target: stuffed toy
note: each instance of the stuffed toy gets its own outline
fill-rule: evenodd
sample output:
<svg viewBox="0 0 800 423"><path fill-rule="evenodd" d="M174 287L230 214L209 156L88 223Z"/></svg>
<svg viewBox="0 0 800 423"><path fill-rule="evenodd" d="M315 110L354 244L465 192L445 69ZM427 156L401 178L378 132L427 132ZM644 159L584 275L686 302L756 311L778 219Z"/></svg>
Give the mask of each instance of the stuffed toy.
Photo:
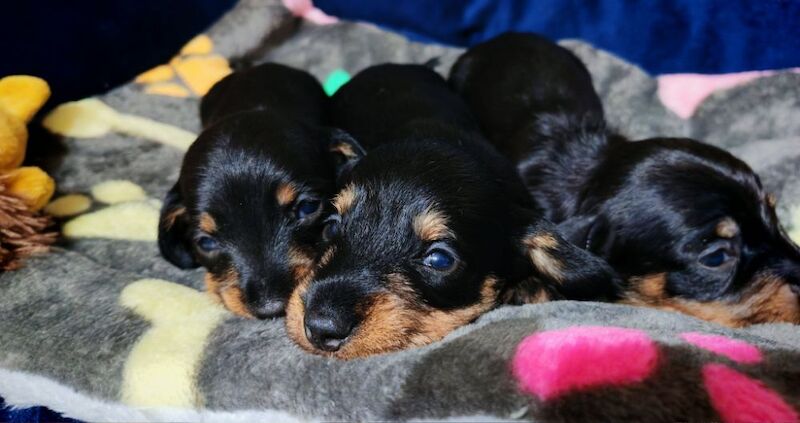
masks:
<svg viewBox="0 0 800 423"><path fill-rule="evenodd" d="M26 125L50 96L50 88L44 80L30 76L11 76L0 79L0 270L10 270L18 268L26 256L46 250L47 246L55 241L56 234L51 232L44 233L51 224L50 218L39 214L39 210L46 205L53 194L55 186L53 179L38 167L20 167L25 157L28 135Z"/></svg>

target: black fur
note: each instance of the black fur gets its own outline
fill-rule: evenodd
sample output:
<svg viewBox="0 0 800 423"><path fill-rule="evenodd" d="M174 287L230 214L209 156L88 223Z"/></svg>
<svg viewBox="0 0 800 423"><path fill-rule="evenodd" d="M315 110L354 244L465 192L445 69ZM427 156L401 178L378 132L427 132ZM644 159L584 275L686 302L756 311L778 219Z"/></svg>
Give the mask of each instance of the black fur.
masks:
<svg viewBox="0 0 800 423"><path fill-rule="evenodd" d="M305 308L306 339L318 350L335 351L369 335L364 332L382 328L360 326L372 313L376 296L394 295L418 322L395 332L392 345L358 345L363 350L341 353L351 357L413 345L425 324L426 315L430 310L455 311L481 303L487 278L498 278L490 302L500 302L502 298L524 298L513 291L524 287L535 290L556 282L550 276L535 271L522 240L534 234L552 235L557 242L549 253L562 265L563 284L583 286L602 279L603 286L613 276L607 264L559 238L553 226L542 220L510 163L485 141L467 108L439 75L423 65L379 65L363 70L333 96L331 106L332 124L352 134L368 154L352 158L352 170L342 175L340 187L352 187L356 199L348 212L329 218L339 231L328 239L326 248L336 248L329 261L321 266L302 297ZM427 210L436 210L446 217L447 227L453 236L425 241L415 234L413 220ZM453 270L441 271L426 267L424 259L434 249L442 249L458 258ZM392 282L400 274L405 283ZM570 253L570 261L560 260ZM326 344L326 338L335 338L333 342Z"/></svg>
<svg viewBox="0 0 800 423"><path fill-rule="evenodd" d="M756 174L744 163L723 150L689 139L661 138L632 142L607 130L601 104L585 66L570 51L534 34L506 34L469 49L454 65L450 77L451 86L467 101L490 140L515 163L517 170L547 218L559 224L571 241L606 259L627 282L624 291L634 290L637 278L665 273L665 296L700 301L720 300L727 305L745 301L753 285L768 278L789 284L796 293L800 276L800 255L796 246L785 236ZM741 232L730 238L720 237L715 229L724 219L733 219ZM708 266L710 254L724 249L726 261L720 266Z"/></svg>
<svg viewBox="0 0 800 423"><path fill-rule="evenodd" d="M295 284L290 248L311 254L325 213L324 208L334 190L334 166L328 153L328 145L339 131L324 128L327 98L318 82L307 73L277 64L264 64L248 70L234 73L216 84L202 101L201 110L204 130L185 155L179 179L165 199L159 234L159 245L163 256L179 267L186 268L202 265L217 280L236 279L242 294L241 300L251 315L261 318L280 315ZM291 204L281 206L276 199L276 191L281 184L293 184L298 194ZM303 219L297 219L297 207L301 201L319 201L319 210ZM199 226L201 213L208 213L216 222L217 230L212 234L203 234ZM203 251L195 244L202 235L212 236L219 247L210 253ZM183 209L183 213L172 219L173 214Z"/></svg>

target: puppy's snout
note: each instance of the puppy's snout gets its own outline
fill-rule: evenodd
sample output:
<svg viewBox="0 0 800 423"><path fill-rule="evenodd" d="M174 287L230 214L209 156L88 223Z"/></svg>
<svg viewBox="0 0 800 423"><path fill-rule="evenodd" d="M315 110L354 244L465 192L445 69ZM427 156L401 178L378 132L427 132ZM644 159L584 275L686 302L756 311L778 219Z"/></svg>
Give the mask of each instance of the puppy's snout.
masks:
<svg viewBox="0 0 800 423"><path fill-rule="evenodd" d="M282 316L286 305L286 300L276 299L263 299L263 300L249 306L250 310L257 319L264 319Z"/></svg>
<svg viewBox="0 0 800 423"><path fill-rule="evenodd" d="M245 297L248 310L258 319L264 319L278 317L284 314L286 305L290 292L288 288L291 286L291 281L287 278L281 278L275 277L267 279L259 277L247 281L245 285Z"/></svg>
<svg viewBox="0 0 800 423"><path fill-rule="evenodd" d="M308 340L317 348L324 351L333 352L338 350L346 341L353 329L353 324L347 319L336 316L327 316L316 313L306 316L305 323L305 334Z"/></svg>
<svg viewBox="0 0 800 423"><path fill-rule="evenodd" d="M332 352L338 351L351 338L351 334L361 321L357 311L357 306L359 299L364 297L364 292L358 288L358 284L352 283L352 278L335 278L312 283L310 288L302 298L305 305L304 324L305 335L310 344L321 351Z"/></svg>

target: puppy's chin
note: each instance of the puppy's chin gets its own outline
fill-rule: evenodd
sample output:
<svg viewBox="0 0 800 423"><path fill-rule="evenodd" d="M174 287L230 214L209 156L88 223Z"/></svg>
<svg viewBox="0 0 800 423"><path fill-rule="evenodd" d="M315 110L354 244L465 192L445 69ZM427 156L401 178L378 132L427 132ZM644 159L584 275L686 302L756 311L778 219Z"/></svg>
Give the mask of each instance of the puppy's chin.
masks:
<svg viewBox="0 0 800 423"><path fill-rule="evenodd" d="M451 310L438 310L414 299L411 292L384 292L374 295L366 300L360 314L363 316L359 325L341 348L333 352L320 350L310 343L305 334L304 323L305 308L302 298L308 287L308 283L301 284L293 293L287 306L287 331L291 339L304 350L314 354L347 360L423 346L442 339L450 332L473 321L496 306L498 294L498 282L493 276L484 280L479 301L467 307Z"/></svg>
<svg viewBox="0 0 800 423"><path fill-rule="evenodd" d="M745 327L753 324L783 322L800 324L800 297L782 277L767 272L754 277L742 291L733 298L709 301L701 301L667 296L665 289L667 273L661 273L630 279L630 288L622 302L633 305L644 306L684 313L698 318L731 327Z"/></svg>

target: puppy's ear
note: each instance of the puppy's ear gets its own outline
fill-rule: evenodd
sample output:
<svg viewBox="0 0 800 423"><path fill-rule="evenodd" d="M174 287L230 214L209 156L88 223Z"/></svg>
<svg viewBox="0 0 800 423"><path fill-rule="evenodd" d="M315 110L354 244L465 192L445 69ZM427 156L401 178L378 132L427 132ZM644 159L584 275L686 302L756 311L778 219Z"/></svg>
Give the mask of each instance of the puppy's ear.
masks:
<svg viewBox="0 0 800 423"><path fill-rule="evenodd" d="M178 183L176 183L166 196L161 212L159 223L158 245L163 257L173 264L183 269L195 268L199 266L193 254L192 241L192 230L188 213L182 200Z"/></svg>
<svg viewBox="0 0 800 423"><path fill-rule="evenodd" d="M606 261L568 241L554 224L541 217L531 216L529 222L524 226L517 240L519 250L531 266L534 278L542 282L550 289L566 299L577 300L614 300L619 296L620 278ZM521 298L527 295L516 295ZM523 285L519 289L526 289Z"/></svg>
<svg viewBox="0 0 800 423"><path fill-rule="evenodd" d="M337 128L331 128L329 135L328 151L332 158L336 171L337 180L339 180L351 170L359 160L365 156L366 152L362 147L349 133Z"/></svg>

